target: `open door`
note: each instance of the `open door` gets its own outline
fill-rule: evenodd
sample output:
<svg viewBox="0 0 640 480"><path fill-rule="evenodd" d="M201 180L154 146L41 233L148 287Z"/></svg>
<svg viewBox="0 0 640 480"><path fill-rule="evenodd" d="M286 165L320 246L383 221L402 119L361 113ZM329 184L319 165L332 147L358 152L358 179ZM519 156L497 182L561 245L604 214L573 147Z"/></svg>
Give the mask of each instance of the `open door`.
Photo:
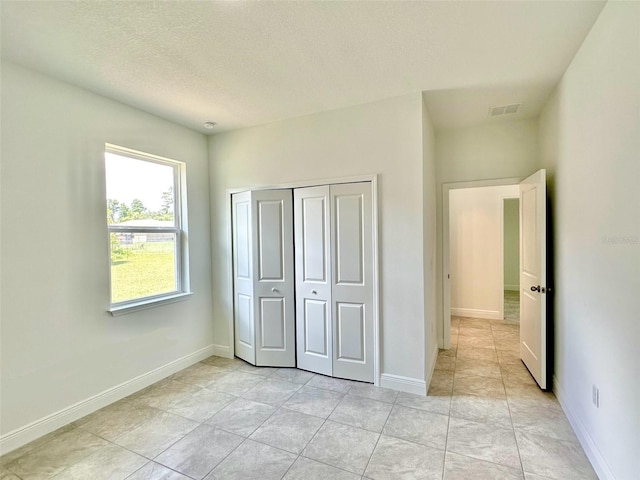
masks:
<svg viewBox="0 0 640 480"><path fill-rule="evenodd" d="M542 389L547 389L547 366L546 295L548 291L546 283L546 172L543 168L520 183L520 357Z"/></svg>

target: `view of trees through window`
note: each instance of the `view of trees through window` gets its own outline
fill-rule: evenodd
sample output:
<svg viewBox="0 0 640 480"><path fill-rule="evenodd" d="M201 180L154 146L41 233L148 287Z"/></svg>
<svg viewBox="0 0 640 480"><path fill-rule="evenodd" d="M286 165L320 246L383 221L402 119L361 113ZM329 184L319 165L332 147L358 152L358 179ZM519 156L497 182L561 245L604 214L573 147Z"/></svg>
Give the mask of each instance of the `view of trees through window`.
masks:
<svg viewBox="0 0 640 480"><path fill-rule="evenodd" d="M109 229L111 274L111 300L113 304L176 292L180 289L179 270L179 228L174 190L179 166L134 158L121 154L107 151L105 156L107 199L106 217Z"/></svg>
<svg viewBox="0 0 640 480"><path fill-rule="evenodd" d="M174 222L173 197L173 187L169 186L167 190L162 193L162 204L159 210L153 211L146 207L143 201L135 197L129 205L116 199L107 198L107 216L108 224L116 224L132 220L152 219L162 221Z"/></svg>

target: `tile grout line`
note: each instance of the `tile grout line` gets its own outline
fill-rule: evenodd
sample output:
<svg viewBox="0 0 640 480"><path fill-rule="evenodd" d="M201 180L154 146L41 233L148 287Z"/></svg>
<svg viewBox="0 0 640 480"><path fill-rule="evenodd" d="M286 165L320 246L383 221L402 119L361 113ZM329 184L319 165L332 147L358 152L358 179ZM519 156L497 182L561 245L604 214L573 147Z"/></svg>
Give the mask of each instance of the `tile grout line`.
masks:
<svg viewBox="0 0 640 480"><path fill-rule="evenodd" d="M364 477L369 466L372 458L376 450L385 428L388 422L392 412L396 404L395 403L397 399L397 394L391 407L389 411L386 418L381 430L379 434L373 449L370 455L363 471L360 477Z"/></svg>
<svg viewBox="0 0 640 480"><path fill-rule="evenodd" d="M156 409L161 412L176 416L195 423L199 424L184 434L178 439L152 458L151 459L153 462L159 456L179 442L198 428L206 423L213 415L202 421L196 420L192 418L181 415L165 409L146 405L147 407ZM112 443L128 450L129 449L118 444L114 441L126 434L150 422L154 419L152 418L135 427L130 430L119 435L110 443ZM171 403L169 407L173 406L174 403L178 403L199 393L198 391L192 394L188 394L183 398ZM146 458L150 458L133 451L129 450ZM206 388L198 385L201 390ZM225 409L228 404L223 407L219 410ZM160 464L166 467L172 469L163 464L162 464ZM222 392L216 391L219 393L226 393Z"/></svg>
<svg viewBox="0 0 640 480"><path fill-rule="evenodd" d="M214 470L220 465L234 452L242 445L246 443L246 442L251 439L249 437L254 433L281 408L283 408L282 405L280 407L276 407L276 409L268 416L252 431L247 435L249 436L244 437L243 441L239 444L226 455L217 463L211 469L207 474L202 477L203 479L210 475L213 471ZM278 448L263 443L255 440L252 440L252 441L263 444L269 446L273 448ZM206 420L205 423L218 413L217 411L216 414L213 415ZM291 466L295 463L295 459L287 470L288 471ZM241 396L236 397L241 398L245 400L249 400ZM229 433L234 433L232 432L227 432L227 431L223 429L218 429ZM300 386L301 389L303 387L302 386L306 385L306 383ZM242 437L242 435L237 435L239 434L235 433L234 434ZM255 386L251 388L247 391L247 392L253 388L255 387ZM265 404L266 405L272 406L273 405ZM256 385L257 386L258 385L263 382L260 382L260 383ZM264 403L262 402L255 402L258 403ZM307 381L310 381L312 377ZM291 396L295 395L295 393L291 395ZM281 449L279 450L286 451L282 449ZM265 379L270 377L270 376L265 378ZM285 381L289 381L287 380L282 380ZM284 401L286 402L288 399ZM214 427L212 428L216 428L218 427ZM286 453L290 453L292 452L288 452ZM245 391L243 394L246 393ZM290 382L293 383L295 382ZM286 471L285 474L286 476Z"/></svg>
<svg viewBox="0 0 640 480"><path fill-rule="evenodd" d="M520 472L522 473L522 477L525 478L523 465L522 461L522 457L520 453L520 449L518 443L513 420L513 414L511 409L511 405L509 399L508 393L503 371L498 356L498 362L500 370L502 384L505 392L505 396L507 407L509 411L509 416L511 424L511 428L513 435L514 441L518 455L518 458L520 466ZM495 344L495 337L494 342ZM519 325L518 328L519 331Z"/></svg>
<svg viewBox="0 0 640 480"><path fill-rule="evenodd" d="M239 368L220 367L230 370L227 374L231 374L235 371L240 371L244 373L248 373L257 377L262 377L261 381L244 392L240 395L237 395L215 389L210 389L206 387L202 387L198 385L201 389L205 389L216 392L231 395L236 398L203 421L201 422L166 410L155 407L151 407L163 412L178 416L185 419L198 422L198 425L188 432L183 435L178 439L151 459L149 461L176 472L189 478L194 478L184 473L179 471L162 463L154 461L155 459L184 439L188 435L201 426L206 424L214 416L229 405L238 399L243 398L242 395L250 390L263 383L268 377L252 374L253 373L243 371ZM248 437L244 437L242 442L235 447L217 463L212 468L203 478L207 476L232 453L249 439ZM212 428L242 437L243 436L233 432L229 432L211 425ZM248 435L250 435L273 415L275 411L264 420L257 428ZM145 458L150 458L145 456L124 447L121 447ZM185 398L180 400L181 401L189 397L198 393L197 391L194 394L185 396ZM207 384L208 385L213 384L215 380ZM150 462L147 462L142 468ZM123 435L119 435L116 439ZM121 446L120 445L113 443L116 445ZM134 430L135 428L128 431Z"/></svg>
<svg viewBox="0 0 640 480"><path fill-rule="evenodd" d="M454 388L455 382L455 377L458 360L458 344L456 341L456 350L453 374L452 385L450 400L449 413L447 421L447 434L445 440L444 454L443 458L442 473L442 479L445 479L448 445L450 428L453 403ZM458 327L458 335L459 333L459 325Z"/></svg>
<svg viewBox="0 0 640 480"><path fill-rule="evenodd" d="M320 431L326 423L331 415L346 396L351 389L351 385L344 393L341 393L342 397L336 404L331 411L327 416L311 438L305 445L296 459L289 467L281 478L285 478L284 477L299 457L308 458L313 461L319 461L302 455L311 442L315 439ZM303 385L307 385L314 377L312 377ZM301 411L297 413L302 413ZM318 462L321 463L325 462Z"/></svg>
<svg viewBox="0 0 640 480"><path fill-rule="evenodd" d="M279 447L274 447L270 445L265 444L256 440L250 439L251 435L252 435L260 428L271 418L278 412L284 403L295 394L295 392L288 398L279 407L275 407L275 410L262 421L256 428L251 431L239 445L230 452L207 473L204 478L212 473L215 468L224 462L224 460L237 450L240 446L244 444L249 440L269 446L273 448L277 448ZM262 403L273 407L273 405L267 404L263 402L258 402L254 400L247 399L241 396L237 398L242 398L245 400L253 401L257 403ZM260 383L243 393L243 395L259 385L264 382L260 382ZM289 467L295 463L295 459ZM302 388L302 384L298 389ZM278 450L287 451L282 449ZM286 453L291 453L290 451ZM270 376L264 379L269 378ZM274 372L272 375L276 373Z"/></svg>

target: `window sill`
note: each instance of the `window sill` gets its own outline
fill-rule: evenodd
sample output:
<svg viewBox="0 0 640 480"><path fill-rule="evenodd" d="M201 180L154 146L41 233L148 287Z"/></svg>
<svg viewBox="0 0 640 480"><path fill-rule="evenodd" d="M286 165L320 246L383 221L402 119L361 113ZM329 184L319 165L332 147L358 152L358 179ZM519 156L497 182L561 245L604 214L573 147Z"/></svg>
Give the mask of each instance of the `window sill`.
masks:
<svg viewBox="0 0 640 480"><path fill-rule="evenodd" d="M192 292L187 292L185 293L180 293L160 298L148 299L125 305L112 307L107 311L113 316L125 315L131 313L164 305L183 301L193 294Z"/></svg>

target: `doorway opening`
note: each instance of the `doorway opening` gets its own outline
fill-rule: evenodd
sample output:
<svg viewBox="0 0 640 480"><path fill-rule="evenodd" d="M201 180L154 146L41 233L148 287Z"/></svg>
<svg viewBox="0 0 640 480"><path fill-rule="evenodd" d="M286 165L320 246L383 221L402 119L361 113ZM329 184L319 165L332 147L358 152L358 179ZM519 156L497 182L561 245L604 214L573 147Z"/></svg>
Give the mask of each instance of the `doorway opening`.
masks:
<svg viewBox="0 0 640 480"><path fill-rule="evenodd" d="M519 240L519 198L504 198L502 207L503 215L503 262L504 308L503 319L520 322L520 289Z"/></svg>
<svg viewBox="0 0 640 480"><path fill-rule="evenodd" d="M453 316L474 318L488 320L504 320L507 312L511 318L515 312L511 303L507 303L505 308L505 300L518 295L519 256L518 225L518 185L504 185L455 189L449 192L449 238L450 256L449 269L451 313ZM515 295L504 293L515 291Z"/></svg>
<svg viewBox="0 0 640 480"><path fill-rule="evenodd" d="M458 357L464 344L467 355L477 359L478 352L472 351L475 347L488 347L486 354L492 357L495 366L495 354L504 356L507 362L521 360L541 389L548 388L548 378L547 296L551 291L547 284L546 247L546 170L540 169L522 181L518 179L493 180L443 185L442 292L442 327L441 348L450 349L454 343ZM498 229L500 248L496 251L497 242L487 243L487 233L472 227L496 224L483 209L491 203L490 187L507 187L518 189L505 197L519 197L519 214L520 302L519 321L504 319L503 231ZM474 188L478 193L479 197L468 199ZM499 211L504 209L504 197L498 203ZM501 268L496 274L496 254ZM503 214L499 214L497 222L504 223ZM483 334L470 328L486 330ZM496 229L488 229L495 235ZM472 338L477 333L478 339Z"/></svg>
<svg viewBox="0 0 640 480"><path fill-rule="evenodd" d="M519 178L502 179L443 184L442 290L443 294L442 301L443 321L441 333L440 348L449 349L458 331L450 325L452 317L482 320L488 325L490 321L504 320L505 307L504 266L503 245L504 200L519 198Z"/></svg>
<svg viewBox="0 0 640 480"><path fill-rule="evenodd" d="M513 319L519 313L519 306L511 303L513 298L518 298L519 272L519 184L476 186L452 189L448 193L449 259L450 315L449 322L451 355L455 355L454 387L469 379L499 384L505 369L514 369L523 374L519 359L519 342L520 330L518 321Z"/></svg>

